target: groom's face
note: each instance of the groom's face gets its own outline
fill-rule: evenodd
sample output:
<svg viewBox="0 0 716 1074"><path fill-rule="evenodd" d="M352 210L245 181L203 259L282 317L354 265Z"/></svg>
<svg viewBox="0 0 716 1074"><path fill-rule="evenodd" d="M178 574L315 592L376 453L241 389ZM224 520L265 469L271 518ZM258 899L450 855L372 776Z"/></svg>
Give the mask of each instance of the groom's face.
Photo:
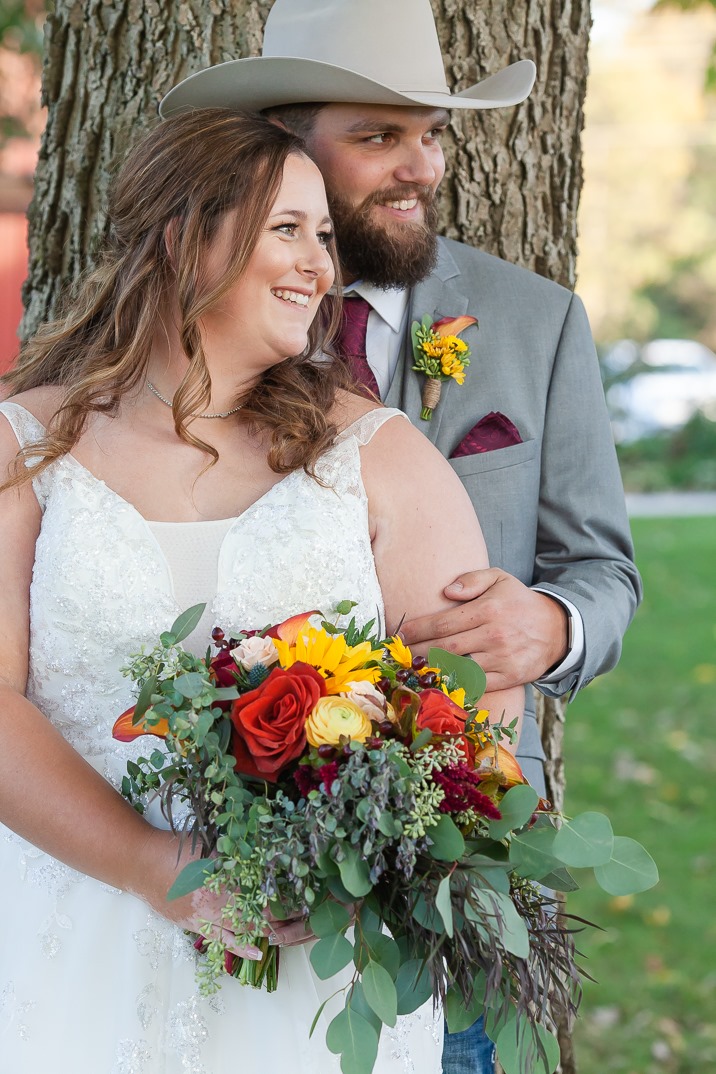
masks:
<svg viewBox="0 0 716 1074"><path fill-rule="evenodd" d="M328 104L319 111L307 141L309 150L324 175L345 281L361 278L383 287L411 286L428 274L435 263L437 216L435 194L446 169L440 139L448 121L448 113L442 109L349 104Z"/></svg>

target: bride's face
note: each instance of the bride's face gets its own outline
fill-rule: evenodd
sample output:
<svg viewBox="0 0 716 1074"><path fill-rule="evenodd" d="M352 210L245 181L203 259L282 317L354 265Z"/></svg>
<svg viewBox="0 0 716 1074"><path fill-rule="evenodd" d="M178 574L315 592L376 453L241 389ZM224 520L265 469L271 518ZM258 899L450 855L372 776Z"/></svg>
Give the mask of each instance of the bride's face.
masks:
<svg viewBox="0 0 716 1074"><path fill-rule="evenodd" d="M333 234L322 177L316 165L303 155L291 154L286 161L281 185L245 271L216 307L202 317L207 355L211 354L211 347L230 348L255 372L304 351L308 341L308 330L323 297L333 283L335 272L327 246ZM232 220L226 219L210 252L207 267L210 274L226 264Z"/></svg>

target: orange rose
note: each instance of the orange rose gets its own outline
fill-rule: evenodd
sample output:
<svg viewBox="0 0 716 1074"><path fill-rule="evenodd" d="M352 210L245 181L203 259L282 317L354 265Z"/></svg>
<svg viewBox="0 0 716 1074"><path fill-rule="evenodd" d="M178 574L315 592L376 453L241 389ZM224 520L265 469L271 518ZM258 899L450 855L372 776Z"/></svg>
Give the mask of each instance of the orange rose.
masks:
<svg viewBox="0 0 716 1074"><path fill-rule="evenodd" d="M260 687L246 693L233 702L230 716L233 726L231 749L236 761L236 770L241 773L260 777L274 783L283 768L301 755L306 746L305 721L319 698L326 694L325 680L314 668L304 663L297 662L288 669L274 668Z"/></svg>

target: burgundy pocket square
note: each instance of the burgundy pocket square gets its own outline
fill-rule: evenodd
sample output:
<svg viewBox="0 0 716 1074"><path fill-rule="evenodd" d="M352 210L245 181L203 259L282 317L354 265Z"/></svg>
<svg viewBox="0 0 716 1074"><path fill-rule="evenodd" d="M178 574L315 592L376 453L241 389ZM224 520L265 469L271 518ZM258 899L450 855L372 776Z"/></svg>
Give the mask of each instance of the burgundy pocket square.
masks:
<svg viewBox="0 0 716 1074"><path fill-rule="evenodd" d="M522 439L514 423L501 412L491 412L482 418L463 439L449 457L456 458L487 452L522 443Z"/></svg>

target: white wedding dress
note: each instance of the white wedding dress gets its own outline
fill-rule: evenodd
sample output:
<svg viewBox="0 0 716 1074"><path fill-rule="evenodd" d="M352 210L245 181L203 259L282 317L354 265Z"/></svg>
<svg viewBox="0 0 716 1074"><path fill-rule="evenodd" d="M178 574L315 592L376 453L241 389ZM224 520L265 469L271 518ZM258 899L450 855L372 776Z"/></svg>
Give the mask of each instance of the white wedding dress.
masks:
<svg viewBox="0 0 716 1074"><path fill-rule="evenodd" d="M201 998L195 983L195 952L188 937L137 899L74 871L0 826L0 1074L337 1074L341 1065L324 1045L326 1024L342 1004L342 996L330 1004L310 1041L309 1028L321 1002L335 991L336 981L320 982L311 971L306 946L282 951L279 988L273 995L246 988L227 976L217 996ZM212 553L201 542L218 523L153 524L69 455L35 479L35 491L43 511L31 591L30 670L27 695L74 747L117 787L129 758L148 753L157 740L140 739L128 746L110 738L113 722L132 702L131 684L118 670L142 644L152 645L185 606L169 565L183 546L191 590L192 540L210 562ZM328 614L340 599L358 600L355 614L361 622L382 615L382 600L369 540L367 502L360 471L360 448L395 411L375 410L355 422L323 457L318 468L325 487L296 470L280 481L238 518L225 523L217 548L208 625L220 624L228 633L278 622L296 612L318 608ZM437 1074L440 1068L442 1022L429 1005L383 1032L375 1074ZM22 446L37 441L44 431L36 419L17 403L0 404ZM27 794L42 796L29 763Z"/></svg>

